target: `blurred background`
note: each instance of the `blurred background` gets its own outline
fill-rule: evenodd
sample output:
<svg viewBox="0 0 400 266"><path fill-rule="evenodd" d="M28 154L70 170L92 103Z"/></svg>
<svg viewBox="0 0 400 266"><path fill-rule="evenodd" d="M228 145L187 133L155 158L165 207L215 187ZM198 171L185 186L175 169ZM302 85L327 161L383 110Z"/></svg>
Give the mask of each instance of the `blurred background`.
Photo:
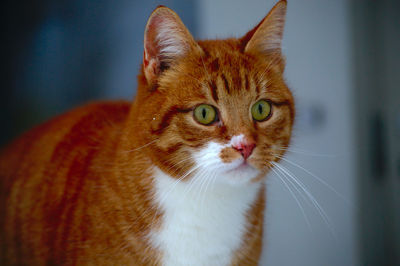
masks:
<svg viewBox="0 0 400 266"><path fill-rule="evenodd" d="M298 111L292 148L282 166L269 176L266 219L265 246L261 265L400 265L400 35L400 0L334 0L308 0L304 1L289 1L286 27L284 36L283 51L287 58L286 79L296 98ZM57 0L15 1L5 0L2 9L3 30L2 53L1 121L0 146L4 145L17 135L37 124L78 105L98 99L132 99L135 94L136 78L142 58L143 32L149 13L161 3L175 10L196 38L218 38L242 36L263 18L276 1L270 0L202 0L192 1L178 0L156 1L120 0Z"/></svg>

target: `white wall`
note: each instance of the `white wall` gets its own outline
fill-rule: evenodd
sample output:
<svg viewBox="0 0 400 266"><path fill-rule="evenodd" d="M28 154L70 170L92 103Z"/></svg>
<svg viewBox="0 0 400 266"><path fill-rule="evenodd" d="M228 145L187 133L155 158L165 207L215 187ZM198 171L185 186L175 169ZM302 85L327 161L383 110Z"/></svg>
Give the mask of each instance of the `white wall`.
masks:
<svg viewBox="0 0 400 266"><path fill-rule="evenodd" d="M288 163L282 163L306 185L322 207L331 221L331 225L325 222L313 204L308 203L292 188L303 207L309 221L309 225L296 201L276 176L270 174L268 182L268 199L266 219L266 243L261 265L317 265L358 265L356 214L355 209L356 201L354 156L353 145L351 93L351 57L350 20L349 15L350 1L342 0L331 1L327 0L311 0L309 1L289 1L287 21L283 45L283 50L287 58L286 78L297 99L298 114L292 149L297 151L289 154L287 158L314 173L342 196L341 197L308 173ZM276 1L254 0L250 1L236 0L198 0L198 39L207 38L241 36L259 22L267 13Z"/></svg>

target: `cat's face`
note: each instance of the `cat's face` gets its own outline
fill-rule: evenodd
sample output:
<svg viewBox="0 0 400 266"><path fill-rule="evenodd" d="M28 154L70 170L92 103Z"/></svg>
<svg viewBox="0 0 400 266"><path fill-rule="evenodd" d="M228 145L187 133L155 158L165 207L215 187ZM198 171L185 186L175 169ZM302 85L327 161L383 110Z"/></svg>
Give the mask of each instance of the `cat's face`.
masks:
<svg viewBox="0 0 400 266"><path fill-rule="evenodd" d="M148 93L144 94L141 105L148 111L143 112L143 121L150 121L146 141L152 141L151 135L156 139L149 150L152 160L160 169L176 178L189 179L194 175L214 175L216 181L233 184L241 184L260 180L268 171L271 166L270 162L279 160L284 148L289 144L294 115L293 98L282 77L284 64L280 51L275 50L276 45L266 53L257 49L259 44L257 38L265 42L265 38L257 35L268 16L255 29L241 39L194 42L189 36L179 36L174 44L174 31L163 26L156 36L157 45L156 62L151 62L151 56L147 55L145 49L144 72L146 78ZM163 14L152 19L159 22L170 14ZM148 27L156 29L149 19ZM173 55L181 52L185 54L173 58ZM162 40L162 34L167 34L166 40ZM177 21L174 29L182 22Z"/></svg>

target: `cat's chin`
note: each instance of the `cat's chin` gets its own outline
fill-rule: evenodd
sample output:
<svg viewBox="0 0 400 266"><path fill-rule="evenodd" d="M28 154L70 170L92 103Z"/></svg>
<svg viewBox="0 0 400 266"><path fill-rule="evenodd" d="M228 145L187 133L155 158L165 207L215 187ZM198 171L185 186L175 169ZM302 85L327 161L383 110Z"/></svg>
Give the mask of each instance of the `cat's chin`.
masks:
<svg viewBox="0 0 400 266"><path fill-rule="evenodd" d="M241 160L240 162L236 163L236 165L232 168L226 171L226 173L231 174L240 173L244 172L245 173L250 170L255 168L251 166L245 161Z"/></svg>
<svg viewBox="0 0 400 266"><path fill-rule="evenodd" d="M230 184L233 185L241 185L251 183L260 176L261 172L257 169L252 166L248 163L242 160L241 160L226 168L228 169L223 169L220 178L221 182L225 182Z"/></svg>

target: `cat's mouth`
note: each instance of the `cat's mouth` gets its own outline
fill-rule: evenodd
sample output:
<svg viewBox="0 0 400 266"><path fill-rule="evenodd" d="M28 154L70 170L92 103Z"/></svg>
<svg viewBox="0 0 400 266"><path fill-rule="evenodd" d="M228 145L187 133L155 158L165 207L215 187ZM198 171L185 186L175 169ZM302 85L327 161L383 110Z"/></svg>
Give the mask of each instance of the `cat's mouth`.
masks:
<svg viewBox="0 0 400 266"><path fill-rule="evenodd" d="M252 167L245 161L243 161L240 165L233 169L234 170L243 170L249 167Z"/></svg>
<svg viewBox="0 0 400 266"><path fill-rule="evenodd" d="M248 183L255 178L260 174L260 170L251 165L248 161L242 159L235 162L234 161L232 166L231 164L229 168L224 171L224 175L227 179L228 183L234 184L235 185L239 185Z"/></svg>

